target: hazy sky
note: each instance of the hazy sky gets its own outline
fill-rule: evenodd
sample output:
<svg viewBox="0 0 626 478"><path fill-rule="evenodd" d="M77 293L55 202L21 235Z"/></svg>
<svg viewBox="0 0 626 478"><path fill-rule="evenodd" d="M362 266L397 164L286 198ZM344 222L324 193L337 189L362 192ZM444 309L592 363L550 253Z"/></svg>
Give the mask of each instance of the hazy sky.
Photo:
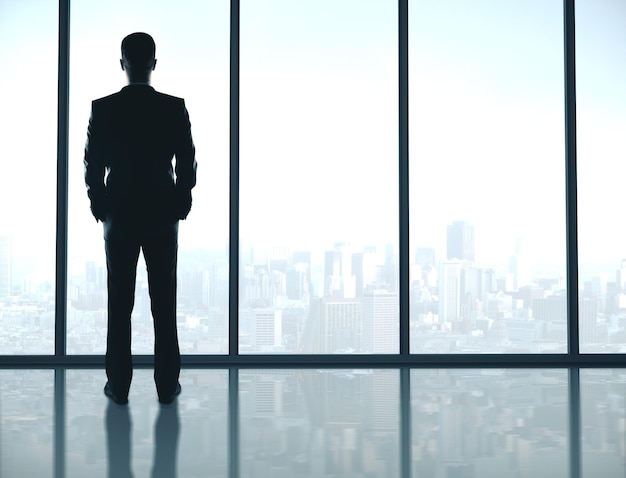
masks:
<svg viewBox="0 0 626 478"><path fill-rule="evenodd" d="M241 0L241 244L260 243L322 248L333 242L397 243L397 5L389 0ZM562 1L554 0L410 1L410 58L411 246L435 246L442 255L447 223L466 218L476 225L477 260L503 265L520 235L533 262L564 263L564 197ZM91 100L119 90L126 82L118 63L120 39L131 31L147 31L155 37L159 62L152 81L156 89L186 98L198 153L199 175L192 214L181 227L181 247L225 247L228 235L228 186L229 2L225 0L179 2L73 0L71 17L70 192L70 262L80 268L87 257L103 258L101 227L91 218L82 177L82 155ZM0 99L0 138L5 154L0 181L1 212L0 230L15 232L17 254L38 250L53 264L56 154L56 2L51 0L1 0L0 5ZM626 98L626 5L620 0L578 0L578 106L581 262L626 258L626 240L621 212Z"/></svg>

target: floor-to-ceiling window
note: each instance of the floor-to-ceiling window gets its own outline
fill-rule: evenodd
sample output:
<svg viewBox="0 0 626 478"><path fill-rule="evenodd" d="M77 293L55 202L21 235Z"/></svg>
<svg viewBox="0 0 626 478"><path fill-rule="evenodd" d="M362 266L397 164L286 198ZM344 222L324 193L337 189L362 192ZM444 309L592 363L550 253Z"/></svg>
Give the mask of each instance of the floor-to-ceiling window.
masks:
<svg viewBox="0 0 626 478"><path fill-rule="evenodd" d="M53 353L55 322L64 320L55 293L55 245L57 145L69 129L68 177L67 354L103 354L106 330L106 274L101 227L90 214L83 178L82 157L91 100L118 91L126 82L118 63L121 38L134 31L147 31L156 38L158 64L152 83L159 90L187 99L199 166L192 214L181 224L179 262L179 326L182 354L224 354L229 352L229 244L239 243L238 329L236 354L399 354L401 321L408 319L411 354L565 353L567 349L566 213L574 205L566 191L564 54L564 3L559 0L523 2L479 0L473 2L409 0L409 93L410 141L409 196L398 201L399 167L399 3L380 0L303 1L269 0L106 3L37 1L0 4L0 96L0 137L5 155L0 174L0 355ZM578 132L578 168L579 256L568 258L579 266L578 311L581 352L621 353L626 342L626 254L621 254L620 189L620 132L624 125L623 6L616 1L577 2ZM58 65L68 59L58 44L59 6L70 14L70 120L57 133ZM140 258L133 323L133 353L152 354L152 328L145 268ZM241 229L229 238L229 160L240 160L240 180L234 205ZM237 94L238 157L229 150L230 100ZM240 12L240 51L228 51L232 8ZM397 222L402 201L410 201L410 225ZM398 272L401 261L410 265L409 287L404 289ZM234 60L240 67L240 89L235 88L228 70ZM408 258L400 248L402 226L410 233ZM405 290L411 299L406 318L399 315Z"/></svg>
<svg viewBox="0 0 626 478"><path fill-rule="evenodd" d="M240 353L398 353L398 236L397 99L398 91L397 4L383 0L328 0L241 2L240 191L241 254L240 258L239 349Z"/></svg>
<svg viewBox="0 0 626 478"><path fill-rule="evenodd" d="M578 177L579 256L579 294L580 298L579 323L581 351L587 353L619 353L626 351L626 222L622 213L624 198L624 181L626 177L626 147L623 140L626 124L626 3L609 0L585 0L576 2L577 15L576 30Z"/></svg>
<svg viewBox="0 0 626 478"><path fill-rule="evenodd" d="M57 64L58 6L55 0L41 0L29 2L14 0L0 2L0 143L2 150L0 164L0 355L54 353L55 305L55 240L57 127Z"/></svg>
<svg viewBox="0 0 626 478"><path fill-rule="evenodd" d="M409 0L410 131L410 336L412 353L562 353L566 351L565 189L563 51L563 2L558 0L521 2L496 0L460 1Z"/></svg>
<svg viewBox="0 0 626 478"><path fill-rule="evenodd" d="M106 271L102 225L91 216L83 178L83 150L92 100L118 91L126 85L126 77L119 64L121 40L132 32L145 31L155 38L157 63L151 83L156 90L184 98L189 112L198 163L197 187L193 191L193 208L187 220L180 223L178 266L178 322L181 353L186 354L221 354L227 352L228 294L228 168L229 1L206 2L191 0L177 3L143 1L95 3L87 0L76 0L71 3L69 190L68 298L67 349L69 354L103 354L106 342ZM153 330L144 260L140 255L132 324L133 353L150 354L153 350Z"/></svg>

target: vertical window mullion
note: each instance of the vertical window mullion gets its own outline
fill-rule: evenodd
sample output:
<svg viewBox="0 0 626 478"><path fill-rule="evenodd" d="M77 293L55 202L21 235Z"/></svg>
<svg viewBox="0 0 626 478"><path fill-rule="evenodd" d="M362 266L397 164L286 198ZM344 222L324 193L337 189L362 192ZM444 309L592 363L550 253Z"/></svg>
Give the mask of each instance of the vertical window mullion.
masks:
<svg viewBox="0 0 626 478"><path fill-rule="evenodd" d="M230 222L229 247L229 356L236 356L239 352L238 342L239 338L239 256L239 62L240 57L239 44L240 4L239 0L231 0L230 51L230 208L229 212Z"/></svg>
<svg viewBox="0 0 626 478"><path fill-rule="evenodd" d="M67 291L67 256L68 184L68 149L69 127L69 34L70 0L59 0L58 82L57 165L57 203L56 236L55 306L55 356L66 356Z"/></svg>
<svg viewBox="0 0 626 478"><path fill-rule="evenodd" d="M398 4L399 32L398 50L399 54L399 293L400 355L409 355L409 292L410 288L409 277L409 163L408 108L408 81L409 77L408 66L408 0L399 0Z"/></svg>
<svg viewBox="0 0 626 478"><path fill-rule="evenodd" d="M567 284L568 352L570 356L579 356L578 291L578 255L577 220L577 154L576 131L576 82L575 59L575 31L574 0L564 0L564 30L565 68L565 149L566 171L566 226L567 256Z"/></svg>

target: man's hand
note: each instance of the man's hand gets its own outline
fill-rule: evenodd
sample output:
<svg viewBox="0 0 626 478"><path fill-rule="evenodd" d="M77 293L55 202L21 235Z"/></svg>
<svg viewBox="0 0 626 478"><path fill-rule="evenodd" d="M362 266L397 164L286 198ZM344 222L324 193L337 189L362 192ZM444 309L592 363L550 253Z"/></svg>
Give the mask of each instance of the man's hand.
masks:
<svg viewBox="0 0 626 478"><path fill-rule="evenodd" d="M104 222L106 219L106 206L104 201L97 201L91 200L91 211L97 222L98 221Z"/></svg>
<svg viewBox="0 0 626 478"><path fill-rule="evenodd" d="M178 190L176 197L176 213L177 219L182 220L186 219L190 211L192 204L192 197L191 190L186 190L182 191Z"/></svg>

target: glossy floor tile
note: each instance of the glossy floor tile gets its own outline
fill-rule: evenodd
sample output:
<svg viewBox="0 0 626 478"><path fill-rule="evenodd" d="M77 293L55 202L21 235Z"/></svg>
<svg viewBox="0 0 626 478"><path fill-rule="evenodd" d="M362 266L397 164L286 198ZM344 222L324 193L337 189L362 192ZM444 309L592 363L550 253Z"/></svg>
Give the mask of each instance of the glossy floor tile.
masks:
<svg viewBox="0 0 626 478"><path fill-rule="evenodd" d="M531 477L614 478L626 476L626 369L483 369L388 369L314 370L184 369L181 374L182 394L172 406L159 406L150 369L135 370L128 406L114 405L103 396L104 374L103 370L0 370L0 478L131 477L227 477L448 478Z"/></svg>

